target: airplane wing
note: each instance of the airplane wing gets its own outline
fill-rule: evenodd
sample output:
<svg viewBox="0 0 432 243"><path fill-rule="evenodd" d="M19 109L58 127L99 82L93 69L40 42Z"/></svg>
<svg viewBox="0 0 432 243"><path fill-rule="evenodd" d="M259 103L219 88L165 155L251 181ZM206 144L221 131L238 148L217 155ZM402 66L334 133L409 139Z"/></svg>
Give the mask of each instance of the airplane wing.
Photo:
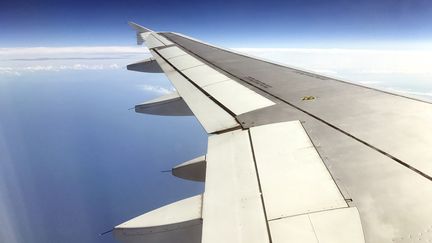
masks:
<svg viewBox="0 0 432 243"><path fill-rule="evenodd" d="M136 106L136 112L164 115L195 115L208 134L208 150L206 154L181 164L172 169L173 175L186 179L205 182L205 190L203 194L177 202L139 216L115 227L114 234L122 242L246 242L250 243L281 242L353 243L360 242L432 242L432 103L366 87L307 71L294 68L211 45L177 33L153 31L130 22L136 31L138 44L145 43L154 58L130 65L128 69L147 72L164 72L176 89L175 93Z"/></svg>

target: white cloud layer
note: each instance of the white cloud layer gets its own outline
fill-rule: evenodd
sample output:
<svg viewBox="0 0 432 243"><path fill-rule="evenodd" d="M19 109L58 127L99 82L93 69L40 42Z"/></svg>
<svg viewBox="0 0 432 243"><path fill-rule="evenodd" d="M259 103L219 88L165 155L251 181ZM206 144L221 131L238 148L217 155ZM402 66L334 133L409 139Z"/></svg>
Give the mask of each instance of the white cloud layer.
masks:
<svg viewBox="0 0 432 243"><path fill-rule="evenodd" d="M432 74L432 69L430 68L432 64L432 50L382 50L360 49L323 49L289 48L237 48L236 50L242 52L292 65L299 67L306 67L318 72L324 70L324 73L338 73L342 71L351 70L355 71L359 73L372 74Z"/></svg>
<svg viewBox="0 0 432 243"><path fill-rule="evenodd" d="M163 95L164 94L168 94L173 92L176 90L173 88L166 88L161 86L155 85L145 84L141 84L143 85L138 85L137 87L142 90L148 92L155 93Z"/></svg>
<svg viewBox="0 0 432 243"><path fill-rule="evenodd" d="M98 70L115 69L119 69L120 67L119 65L114 63L112 64L95 64L91 65L87 64L81 64L77 64L67 65L39 65L19 67L0 67L0 75L4 74L5 75L9 75L20 76L24 73L29 73L43 71L52 71L57 72L65 70Z"/></svg>
<svg viewBox="0 0 432 243"><path fill-rule="evenodd" d="M308 70L330 76L364 85L412 96L420 96L423 98L432 99L432 49L418 50L382 50L360 49L314 49L292 48L237 48L236 51L242 52L265 59L275 61L290 66Z"/></svg>
<svg viewBox="0 0 432 243"><path fill-rule="evenodd" d="M235 50L288 65L355 82L370 86L391 90L392 89L401 91L409 89L412 94L421 93L428 95L432 89L432 49L421 50L417 49L409 50L389 50L353 49L322 49L300 48L236 48ZM30 74L37 72L59 72L67 70L73 71L92 70L113 70L122 68L128 64L146 58L149 54L148 50L140 46L96 46L92 47L43 47L21 48L0 48L0 78ZM171 91L156 87L142 86L143 90L160 93L166 93Z"/></svg>
<svg viewBox="0 0 432 243"><path fill-rule="evenodd" d="M432 75L432 50L377 50L355 49L321 49L299 48L236 48L235 50L287 64L308 69L325 74L334 75L348 71L363 74L423 74ZM116 60L141 58L149 53L147 49L140 46L95 46L93 47L42 47L20 48L0 48L0 74L15 74L26 71L50 71L73 70L94 70L118 68L120 62ZM111 63L107 64L108 59Z"/></svg>
<svg viewBox="0 0 432 243"><path fill-rule="evenodd" d="M71 58L78 57L76 58L97 57L106 57L110 55L120 55L116 57L127 55L141 55L144 53L148 53L147 49L140 46L97 46L87 47L46 47L12 48L0 48L0 60L27 59L44 58Z"/></svg>
<svg viewBox="0 0 432 243"><path fill-rule="evenodd" d="M432 98L432 90L423 92L421 91L414 91L410 89L405 89L405 90L394 88L388 88L387 90L394 93L397 93L405 95L410 95L419 96L427 98L427 97Z"/></svg>
<svg viewBox="0 0 432 243"><path fill-rule="evenodd" d="M7 76L18 76L29 73L40 72L56 72L68 70L78 71L85 70L109 70L122 68L127 64L146 57L149 53L147 49L140 46L135 47L121 46L110 46L104 47L101 46L97 47L43 47L21 48L0 48L0 75Z"/></svg>

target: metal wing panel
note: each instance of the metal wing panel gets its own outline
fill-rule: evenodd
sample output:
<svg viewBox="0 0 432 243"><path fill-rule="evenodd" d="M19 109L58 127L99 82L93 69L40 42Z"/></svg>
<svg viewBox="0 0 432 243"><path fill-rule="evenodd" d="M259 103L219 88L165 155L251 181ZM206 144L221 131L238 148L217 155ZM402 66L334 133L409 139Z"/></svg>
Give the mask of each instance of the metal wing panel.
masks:
<svg viewBox="0 0 432 243"><path fill-rule="evenodd" d="M238 84L227 76L217 71L206 63L176 46L172 46L173 43L162 35L152 32L145 28L137 25L133 25L135 29L142 30L148 35L145 41L146 46L151 50L151 54L155 57L157 62L173 83L177 89L183 89L179 93L181 96L188 95L188 97L183 97L186 103L202 124L208 133L214 133L240 126L235 120L235 116L243 113L269 106L274 105L274 102L260 95L246 87ZM207 110L205 106L211 106Z"/></svg>
<svg viewBox="0 0 432 243"><path fill-rule="evenodd" d="M166 46L171 45L172 45L174 44L163 36L156 33L152 33L152 35Z"/></svg>
<svg viewBox="0 0 432 243"><path fill-rule="evenodd" d="M387 242L408 242L409 235L424 234L432 230L432 208L430 202L432 198L432 190L431 181L411 170L396 162L389 157L375 150L347 135L292 107L280 105L264 111L257 111L238 117L239 121L258 126L268 123L269 117L274 122L278 122L293 119L301 120L304 127L347 201L358 208L364 231L366 242L378 243ZM431 237L422 239L432 239Z"/></svg>
<svg viewBox="0 0 432 243"><path fill-rule="evenodd" d="M348 206L328 171L309 139L301 124L297 121L292 122L278 123L250 128L251 134L251 138L254 149L258 171L260 178L267 214L269 220L290 216L326 210L346 207Z"/></svg>
<svg viewBox="0 0 432 243"><path fill-rule="evenodd" d="M429 238L427 233L432 227L432 208L430 204L432 197L431 176L432 146L432 111L431 104L352 84L310 72L273 63L222 49L173 33L158 33L166 38L167 42L160 41L163 45L155 47L154 51L161 54L168 62L159 57L161 63L169 68L164 70L173 83L181 84L179 92L183 97L188 105L204 100L229 114L234 121L245 129L266 124L299 119L303 121L303 126L350 206L355 205L359 210L365 236L366 242L411 242L413 234L420 236L417 241L426 242ZM258 95L278 104L250 110L245 113L234 113L228 107L241 101L236 99L222 103L204 89L214 85L201 80L207 73L192 74L187 71L206 66L224 75ZM331 215L316 219L324 227L322 233L316 233L324 242L335 228L325 229L328 222L338 218ZM175 63L181 68L173 68L168 61L183 56L190 56L202 63L197 66ZM195 113L205 128L213 114L205 113L205 106L196 105ZM276 220L272 220L269 224L272 235L276 232L271 225L276 225L281 220L294 219L297 215ZM273 242L284 242L289 238L282 232ZM221 126L206 131L220 132ZM326 212L353 209L344 207L343 209L334 209ZM358 221L352 220L348 225L358 225ZM358 231L353 232L352 237L357 240ZM347 242L346 235L341 235L342 242ZM174 47L164 47L168 42L173 43ZM146 32L146 37L155 36ZM190 85L182 85L186 80ZM312 217L308 214L310 223Z"/></svg>
<svg viewBox="0 0 432 243"><path fill-rule="evenodd" d="M350 208L346 208L315 213L309 214L309 218L314 229L315 234L319 240L319 243L344 243L348 242L353 243L365 243L361 225L359 214L356 208L352 207Z"/></svg>
<svg viewBox="0 0 432 243"><path fill-rule="evenodd" d="M346 199L352 199L351 204L356 205L359 210L367 242L409 242L410 236L417 234L425 234L432 225L432 208L429 203L432 199L431 172L432 148L432 107L429 103L352 84L310 72L273 63L222 49L174 33L166 33L165 35L179 46L234 77L242 84L252 85L258 93L262 92L275 99L278 105L246 113L236 117L244 127L248 127L296 119L300 119L320 154L343 193ZM306 96L314 96L313 100L302 100Z"/></svg>
<svg viewBox="0 0 432 243"><path fill-rule="evenodd" d="M343 242L348 238L352 237L352 242L364 242L361 223L356 209L348 207L324 165L317 155L306 134L298 121L294 121L251 128L249 131L239 130L209 137L206 178L203 206L203 235L202 242L272 242L276 243L289 242L303 242L303 236L297 234L289 235L290 231L309 231L313 236L314 242ZM290 223L295 218L304 216L309 219L308 223L293 227ZM332 234L339 229L345 230L344 234ZM304 154L315 154L312 160ZM330 225L322 225L326 219Z"/></svg>
<svg viewBox="0 0 432 243"><path fill-rule="evenodd" d="M238 127L238 124L234 118L200 91L165 61L156 53L153 50L152 53L161 67L175 87L177 91L182 97L191 110L203 126L208 133L211 133L236 127Z"/></svg>
<svg viewBox="0 0 432 243"><path fill-rule="evenodd" d="M145 39L145 45L150 49L158 47L165 46L165 44L157 38L156 37L154 33L150 33Z"/></svg>
<svg viewBox="0 0 432 243"><path fill-rule="evenodd" d="M166 58L166 59L170 59L179 56L187 55L187 53L179 48L175 46L172 46L164 48L158 50L160 54Z"/></svg>
<svg viewBox="0 0 432 243"><path fill-rule="evenodd" d="M365 243L358 212L356 208L342 208L344 209L339 209L302 215L275 220L270 222L270 228L272 235L273 242L291 242L314 243Z"/></svg>
<svg viewBox="0 0 432 243"><path fill-rule="evenodd" d="M238 242L264 243L269 241L264 210L261 200L260 192L249 139L248 132L240 130L219 135L214 135L209 137L207 160L207 168L204 200L203 205L203 232L202 243Z"/></svg>
<svg viewBox="0 0 432 243"><path fill-rule="evenodd" d="M229 77L226 76L206 65L201 65L203 66L199 66L185 70L184 73L187 76L195 83L201 87L205 87L206 86L224 81L229 80Z"/></svg>
<svg viewBox="0 0 432 243"><path fill-rule="evenodd" d="M199 66L204 65L204 63L195 58L190 55L183 55L181 56L177 56L169 59L169 62L173 64L178 70L183 71L183 70Z"/></svg>
<svg viewBox="0 0 432 243"><path fill-rule="evenodd" d="M314 243L319 243L317 238L314 232L314 228L313 228L308 215L300 215L298 216L285 218L281 220L276 220L269 222L269 226L271 230L271 234L273 242L291 242Z"/></svg>
<svg viewBox="0 0 432 243"><path fill-rule="evenodd" d="M209 85L203 88L206 91L213 97L219 101L227 106L227 108L237 115L245 113L262 108L274 105L275 103L264 97L245 87L230 79L228 80Z"/></svg>
<svg viewBox="0 0 432 243"><path fill-rule="evenodd" d="M180 53L176 48L170 47L154 50L153 52L166 60L165 62L174 67L176 71L186 77L192 83L200 88L200 90L208 96L217 101L224 109L228 110L230 114L237 115L249 112L255 110L274 105L274 102L250 89L234 81L230 78L211 67L207 64L188 54L184 55L176 55ZM164 52L164 50L169 48L169 50ZM165 52L167 56L163 56Z"/></svg>
<svg viewBox="0 0 432 243"><path fill-rule="evenodd" d="M310 72L272 63L245 55L218 48L175 34L167 33L165 35L181 47L235 77L242 82L249 84L283 102L353 136L374 148L394 157L431 178L432 174L432 157L432 136L427 132L421 131L432 131L432 105L429 103L361 86ZM315 98L312 102L305 102L302 98L309 95ZM411 149L414 146L416 150Z"/></svg>

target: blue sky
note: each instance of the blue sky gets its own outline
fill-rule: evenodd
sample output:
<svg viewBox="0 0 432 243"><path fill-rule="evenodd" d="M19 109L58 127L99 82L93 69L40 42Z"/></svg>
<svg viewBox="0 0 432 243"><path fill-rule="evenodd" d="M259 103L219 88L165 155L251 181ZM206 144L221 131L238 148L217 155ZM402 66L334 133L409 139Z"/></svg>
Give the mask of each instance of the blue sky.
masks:
<svg viewBox="0 0 432 243"><path fill-rule="evenodd" d="M369 43L396 42L426 42L432 39L432 2L425 0L366 0L362 1L336 0L323 1L315 0L277 1L117 1L83 1L18 0L16 1L1 1L0 6L0 28L2 32L0 42L1 47L26 46L110 45L128 45L134 40L125 22L132 20L157 30L164 30L180 32L206 40L230 46L243 47L280 47L329 46L336 47Z"/></svg>

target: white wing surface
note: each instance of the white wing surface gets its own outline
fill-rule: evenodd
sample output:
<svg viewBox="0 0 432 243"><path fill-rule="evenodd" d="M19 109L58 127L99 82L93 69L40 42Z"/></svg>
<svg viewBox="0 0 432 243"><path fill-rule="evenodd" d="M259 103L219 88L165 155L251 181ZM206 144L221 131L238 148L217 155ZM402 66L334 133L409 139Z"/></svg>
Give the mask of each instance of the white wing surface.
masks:
<svg viewBox="0 0 432 243"><path fill-rule="evenodd" d="M176 93L139 105L139 112L160 115L194 115L209 135L207 154L181 164L173 169L173 175L196 181L205 181L205 192L201 195L172 204L117 226L114 230L117 239L126 242L242 242L253 243L312 242L316 243L399 242L430 242L432 238L432 135L432 107L430 103L361 86L310 72L281 65L210 45L176 33L159 32L131 23L137 33L138 44L145 43L154 58L131 65L130 70L149 72L164 72L175 88Z"/></svg>

